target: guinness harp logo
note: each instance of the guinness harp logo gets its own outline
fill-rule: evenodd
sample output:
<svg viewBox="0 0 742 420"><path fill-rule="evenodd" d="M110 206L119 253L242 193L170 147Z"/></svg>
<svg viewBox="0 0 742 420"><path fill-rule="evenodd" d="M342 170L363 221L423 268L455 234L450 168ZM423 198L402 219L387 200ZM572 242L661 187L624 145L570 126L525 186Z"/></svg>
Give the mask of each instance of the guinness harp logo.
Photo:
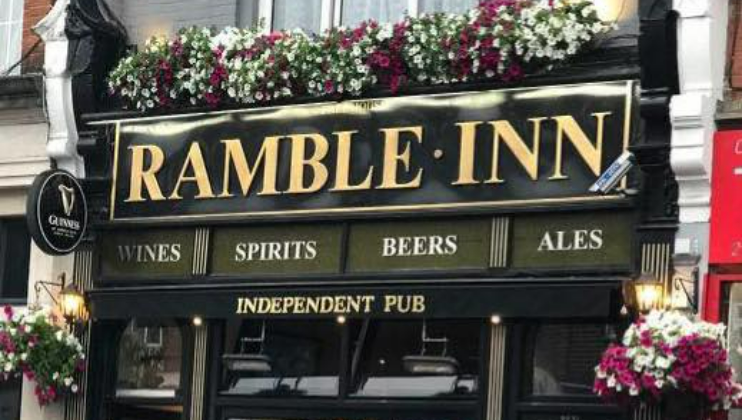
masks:
<svg viewBox="0 0 742 420"><path fill-rule="evenodd" d="M74 207L75 201L75 192L73 188L63 185L59 185L58 188L61 197L64 213L68 217L70 216Z"/></svg>
<svg viewBox="0 0 742 420"><path fill-rule="evenodd" d="M27 223L34 242L46 253L54 255L60 255L69 253L75 250L83 238L87 224L88 217L86 200L83 189L77 179L72 175L64 170L54 169L39 174L35 180L27 197Z"/></svg>

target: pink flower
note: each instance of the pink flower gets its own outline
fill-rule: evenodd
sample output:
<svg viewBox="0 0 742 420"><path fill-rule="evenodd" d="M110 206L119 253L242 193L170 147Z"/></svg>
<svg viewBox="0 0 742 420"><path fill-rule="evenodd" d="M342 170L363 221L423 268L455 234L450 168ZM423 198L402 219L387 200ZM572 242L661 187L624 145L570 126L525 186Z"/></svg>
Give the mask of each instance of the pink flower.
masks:
<svg viewBox="0 0 742 420"><path fill-rule="evenodd" d="M326 80L324 84L325 93L330 94L334 92L334 85L332 81L333 80Z"/></svg>
<svg viewBox="0 0 742 420"><path fill-rule="evenodd" d="M6 317L8 320L12 319L12 317L14 313L13 309L10 305L6 305L4 308L4 312Z"/></svg>

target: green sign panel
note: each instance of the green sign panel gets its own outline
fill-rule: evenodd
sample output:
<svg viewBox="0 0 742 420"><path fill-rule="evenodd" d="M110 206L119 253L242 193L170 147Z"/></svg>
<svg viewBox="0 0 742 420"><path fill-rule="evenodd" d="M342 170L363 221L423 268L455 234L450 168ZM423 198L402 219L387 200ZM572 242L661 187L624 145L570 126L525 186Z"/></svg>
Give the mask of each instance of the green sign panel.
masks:
<svg viewBox="0 0 742 420"><path fill-rule="evenodd" d="M427 270L481 268L487 268L489 263L490 245L491 219L470 219L450 221L382 222L359 223L351 226L350 231L347 268L347 272L376 272L410 270Z"/></svg>
<svg viewBox="0 0 742 420"><path fill-rule="evenodd" d="M583 214L578 213L539 215L527 215L514 218L511 267L518 269L624 267L631 265L633 227L633 215L629 212L598 212Z"/></svg>
<svg viewBox="0 0 742 420"><path fill-rule="evenodd" d="M226 227L213 229L213 245L211 273L216 275L271 274L339 273L340 269L342 225L283 225L278 226L243 227L237 228Z"/></svg>
<svg viewBox="0 0 742 420"><path fill-rule="evenodd" d="M101 276L106 277L182 277L190 276L193 271L193 254L195 235L195 229L153 229L145 231L119 231L106 234L104 239L100 241L101 259Z"/></svg>

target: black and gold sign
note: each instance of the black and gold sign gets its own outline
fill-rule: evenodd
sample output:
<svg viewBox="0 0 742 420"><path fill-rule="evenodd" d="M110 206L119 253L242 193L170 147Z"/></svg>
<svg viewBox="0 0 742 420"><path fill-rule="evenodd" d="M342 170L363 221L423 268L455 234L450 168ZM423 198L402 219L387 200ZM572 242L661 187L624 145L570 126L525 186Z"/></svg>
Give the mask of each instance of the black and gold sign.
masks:
<svg viewBox="0 0 742 420"><path fill-rule="evenodd" d="M226 278L250 279L261 282L269 278L301 282L322 281L348 282L350 274L354 279L364 275L419 273L439 270L486 275L496 271L587 269L592 270L630 270L634 222L633 212L626 210L607 210L582 213L531 213L508 216L423 219L419 220L367 221L238 226L217 226L206 228L153 229L145 231L108 231L100 237L101 279L134 283L139 279L149 284L162 280L200 280L208 282Z"/></svg>
<svg viewBox="0 0 742 420"><path fill-rule="evenodd" d="M101 276L108 277L143 278L151 282L159 277L182 278L191 276L193 271L195 230L189 229L153 229L145 231L120 231L108 233L104 240L100 241L99 246L101 254Z"/></svg>
<svg viewBox="0 0 742 420"><path fill-rule="evenodd" d="M347 266L349 272L372 272L418 270L461 269L484 269L488 267L490 251L491 233L491 218L476 218L463 220L392 222L373 222L353 224L350 229L350 235Z"/></svg>
<svg viewBox="0 0 742 420"><path fill-rule="evenodd" d="M626 149L631 139L632 101L635 95L632 82L610 82L590 84L389 98L367 101L350 101L192 115L159 117L118 121L111 195L111 219L143 219L229 215L241 216L318 215L486 207L588 199L588 189L606 167Z"/></svg>
<svg viewBox="0 0 742 420"><path fill-rule="evenodd" d="M616 267L629 267L631 263L634 232L632 211L613 211L611 212L596 212L586 215L577 213L544 215L538 214L520 216L514 219L512 250L512 268L529 269Z"/></svg>
<svg viewBox="0 0 742 420"><path fill-rule="evenodd" d="M300 225L288 227L261 226L238 228L214 228L214 243L217 248L212 257L212 272L217 275L254 274L336 273L340 272L342 229L341 225Z"/></svg>

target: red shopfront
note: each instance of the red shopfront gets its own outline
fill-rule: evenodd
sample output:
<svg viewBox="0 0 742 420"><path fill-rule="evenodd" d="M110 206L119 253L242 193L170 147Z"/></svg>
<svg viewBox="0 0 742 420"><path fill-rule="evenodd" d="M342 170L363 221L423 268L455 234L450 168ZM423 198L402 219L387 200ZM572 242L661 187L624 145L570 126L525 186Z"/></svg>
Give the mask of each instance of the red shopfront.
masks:
<svg viewBox="0 0 742 420"><path fill-rule="evenodd" d="M714 141L713 161L710 240L709 259L709 272L706 281L702 314L705 320L717 322L721 321L728 325L728 337L730 349L742 348L742 130L717 131ZM738 371L742 368L742 355L734 350L730 355L731 360Z"/></svg>

